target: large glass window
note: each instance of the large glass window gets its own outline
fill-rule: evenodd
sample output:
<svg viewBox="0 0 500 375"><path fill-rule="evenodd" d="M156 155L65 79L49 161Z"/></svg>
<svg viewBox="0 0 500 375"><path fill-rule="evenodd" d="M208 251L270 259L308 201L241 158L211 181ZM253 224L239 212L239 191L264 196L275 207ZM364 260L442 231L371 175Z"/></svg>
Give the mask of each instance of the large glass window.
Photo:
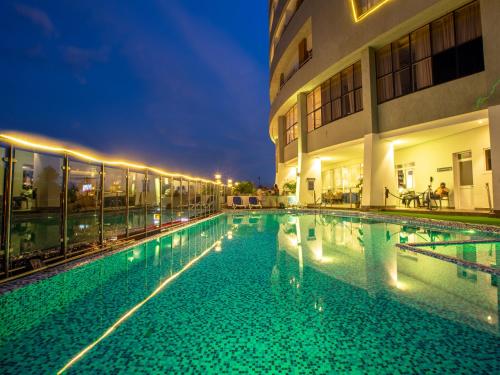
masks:
<svg viewBox="0 0 500 375"><path fill-rule="evenodd" d="M362 82L361 63L358 61L324 82L307 95L307 124L309 132L321 126L341 118L362 110Z"/></svg>
<svg viewBox="0 0 500 375"><path fill-rule="evenodd" d="M68 244L69 250L85 247L99 243L101 186L101 166L73 160L69 160L69 167L68 196Z"/></svg>
<svg viewBox="0 0 500 375"><path fill-rule="evenodd" d="M286 144L288 144L292 142L298 138L298 123L297 108L297 104L296 104L292 106L292 108L286 113L285 117L286 139Z"/></svg>
<svg viewBox="0 0 500 375"><path fill-rule="evenodd" d="M126 233L126 195L127 171L123 169L105 166L104 173L104 191L103 195L104 199L104 224L103 226L105 239L116 239L125 235Z"/></svg>
<svg viewBox="0 0 500 375"><path fill-rule="evenodd" d="M376 56L377 78L377 91L379 103L435 85L476 73L484 70L484 62L479 2L475 1L420 28L408 35L378 50Z"/></svg>
<svg viewBox="0 0 500 375"><path fill-rule="evenodd" d="M16 149L13 174L12 197L12 206L10 255L11 269L22 267L35 267L32 262L38 262L61 254L61 197L63 177L62 169L63 161L62 157L34 152L26 150Z"/></svg>
<svg viewBox="0 0 500 375"><path fill-rule="evenodd" d="M410 34L411 42L412 70L413 90L416 91L433 85L431 52L430 26L426 25Z"/></svg>
<svg viewBox="0 0 500 375"><path fill-rule="evenodd" d="M128 184L129 194L129 234L144 232L146 227L146 190L145 173L130 171L129 174Z"/></svg>

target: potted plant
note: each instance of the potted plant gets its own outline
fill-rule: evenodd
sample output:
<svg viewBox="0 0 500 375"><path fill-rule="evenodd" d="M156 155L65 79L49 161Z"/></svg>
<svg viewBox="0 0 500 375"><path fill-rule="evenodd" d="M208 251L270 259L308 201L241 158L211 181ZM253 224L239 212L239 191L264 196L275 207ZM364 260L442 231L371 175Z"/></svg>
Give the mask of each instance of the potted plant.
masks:
<svg viewBox="0 0 500 375"><path fill-rule="evenodd" d="M296 193L296 181L294 181L290 180L290 181L285 182L283 186L283 195L292 195Z"/></svg>

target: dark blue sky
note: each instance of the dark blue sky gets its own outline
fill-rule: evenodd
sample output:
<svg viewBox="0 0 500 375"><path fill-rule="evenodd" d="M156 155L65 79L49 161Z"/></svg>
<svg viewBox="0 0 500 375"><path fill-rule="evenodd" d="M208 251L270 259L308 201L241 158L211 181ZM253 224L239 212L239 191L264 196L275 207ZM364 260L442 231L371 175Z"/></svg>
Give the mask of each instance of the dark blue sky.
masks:
<svg viewBox="0 0 500 375"><path fill-rule="evenodd" d="M211 177L216 169L236 179L250 179L256 181L260 175L263 183L272 184L274 177L274 148L268 136L268 33L266 0L139 0L135 1L113 0L100 1L88 0L15 1L3 0L0 4L0 128L34 133L79 144L108 154L117 155L178 171Z"/></svg>

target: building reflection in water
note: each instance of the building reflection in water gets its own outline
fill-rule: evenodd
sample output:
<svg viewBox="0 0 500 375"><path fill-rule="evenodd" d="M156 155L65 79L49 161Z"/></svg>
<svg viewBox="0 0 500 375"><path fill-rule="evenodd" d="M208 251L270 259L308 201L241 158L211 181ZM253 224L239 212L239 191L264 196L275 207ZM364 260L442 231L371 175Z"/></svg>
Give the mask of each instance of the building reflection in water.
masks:
<svg viewBox="0 0 500 375"><path fill-rule="evenodd" d="M304 279L304 267L308 267L353 286L366 290L369 296L376 298L383 296L414 307L487 331L498 332L499 298L496 276L427 256L398 249L394 244L401 243L445 241L470 238L471 233L444 232L402 225L372 222L358 218L342 218L329 215L281 215L277 239L278 256L272 278L286 274L292 289L296 289L308 281ZM500 244L491 243L478 245L460 245L448 250L449 255L488 265L498 265L500 258ZM317 295L312 306L320 312L329 307L324 305L324 296Z"/></svg>

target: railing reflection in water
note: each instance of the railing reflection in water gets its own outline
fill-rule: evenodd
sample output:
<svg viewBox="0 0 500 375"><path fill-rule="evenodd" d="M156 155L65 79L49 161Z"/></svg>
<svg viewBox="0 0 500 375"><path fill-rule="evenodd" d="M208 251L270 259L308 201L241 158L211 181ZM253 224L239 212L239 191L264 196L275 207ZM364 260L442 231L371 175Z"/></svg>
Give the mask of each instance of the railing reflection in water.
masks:
<svg viewBox="0 0 500 375"><path fill-rule="evenodd" d="M88 263L71 271L58 274L47 283L33 283L24 288L21 293L10 293L2 296L1 320L11 322L0 327L0 337L12 339L40 334L42 339L53 334L53 321L45 317L58 314L58 322L65 322L64 332L58 331L58 335L68 339L52 340L53 345L65 345L61 350L68 351L68 346L73 346L73 353L81 349L81 342L91 341L109 327L116 319L149 296L156 288L170 278L186 270L190 263L208 254L207 249L215 249L221 238L227 231L226 221L219 217L191 226L120 252ZM75 332L80 336L79 340L74 339ZM41 326L32 331L41 322ZM57 346L51 349L57 352ZM29 347L21 350L30 351ZM26 338L25 343L32 342Z"/></svg>
<svg viewBox="0 0 500 375"><path fill-rule="evenodd" d="M172 174L162 174L149 168L135 170L125 165L117 165L83 158L64 152L41 150L34 145L30 147L21 146L2 138L0 145L0 197L1 252L0 257L0 280L39 269L51 264L113 245L126 240L153 234L171 227L212 215L220 211L227 187L213 181Z"/></svg>

